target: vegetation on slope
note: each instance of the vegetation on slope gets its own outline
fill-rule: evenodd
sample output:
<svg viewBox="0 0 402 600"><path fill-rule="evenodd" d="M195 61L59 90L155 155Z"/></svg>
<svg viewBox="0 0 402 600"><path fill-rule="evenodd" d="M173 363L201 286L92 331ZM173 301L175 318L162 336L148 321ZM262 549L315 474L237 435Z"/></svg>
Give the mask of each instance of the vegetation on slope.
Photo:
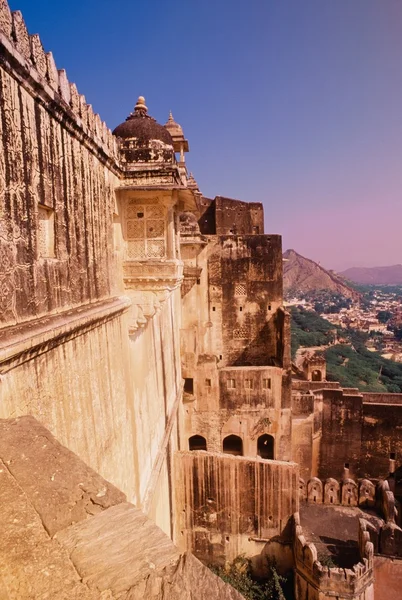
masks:
<svg viewBox="0 0 402 600"><path fill-rule="evenodd" d="M292 334L291 341L291 346L292 356L294 359L297 349L301 347L325 346L334 342L335 337L336 327L313 311L298 307L291 307L291 330Z"/></svg>
<svg viewBox="0 0 402 600"><path fill-rule="evenodd" d="M327 380L339 381L343 387L356 387L362 391L398 393L402 393L402 364L394 362L384 358L378 353L367 350L365 346L366 334L359 332L350 332L349 335L352 345L337 345L327 349L324 354L327 361Z"/></svg>
<svg viewBox="0 0 402 600"><path fill-rule="evenodd" d="M266 580L260 581L253 578L251 570L250 560L243 555L238 555L233 562L223 567L210 566L210 569L238 591L248 600L289 600L293 595L291 578L286 578L279 575L273 563L269 566L269 574Z"/></svg>
<svg viewBox="0 0 402 600"><path fill-rule="evenodd" d="M327 379L331 381L339 381L342 387L353 387L367 392L402 393L402 364L391 361L382 357L379 353L369 351L365 346L368 334L352 330L340 330L342 337L347 339L347 343L334 345L324 348L334 342L334 335L337 328L315 313L301 308L292 307L291 311L292 345L292 356L294 357L299 347L323 346L323 353L327 362Z"/></svg>

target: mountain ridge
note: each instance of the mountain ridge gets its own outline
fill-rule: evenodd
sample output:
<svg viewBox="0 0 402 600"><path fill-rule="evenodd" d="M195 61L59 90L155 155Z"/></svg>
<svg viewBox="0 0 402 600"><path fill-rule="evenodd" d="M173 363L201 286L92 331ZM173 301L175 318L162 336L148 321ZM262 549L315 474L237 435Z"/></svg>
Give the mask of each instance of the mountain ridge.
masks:
<svg viewBox="0 0 402 600"><path fill-rule="evenodd" d="M395 264L395 265L380 267L352 267L341 272L340 275L348 279L349 280L359 284L384 285L395 285L402 284L402 264Z"/></svg>
<svg viewBox="0 0 402 600"><path fill-rule="evenodd" d="M355 290L344 280L342 275L339 275L333 271L329 271L320 266L318 263L299 254L294 249L289 249L284 252L283 278L284 292L288 294L294 292L304 292L323 290L329 290L348 298L355 300L360 299L360 294Z"/></svg>

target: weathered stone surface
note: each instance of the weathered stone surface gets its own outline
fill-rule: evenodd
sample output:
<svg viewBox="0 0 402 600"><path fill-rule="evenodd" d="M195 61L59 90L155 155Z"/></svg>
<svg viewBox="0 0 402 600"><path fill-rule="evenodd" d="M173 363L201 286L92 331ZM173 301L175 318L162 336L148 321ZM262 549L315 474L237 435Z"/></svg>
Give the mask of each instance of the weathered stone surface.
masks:
<svg viewBox="0 0 402 600"><path fill-rule="evenodd" d="M67 550L72 561L83 580L91 587L103 591L110 590L114 597L124 600L141 600L145 598L157 600L207 600L211 598L233 600L240 600L242 596L212 573L191 554L182 555L165 534L157 527L139 510L126 503L111 508L88 521L82 522L56 534L56 538Z"/></svg>
<svg viewBox="0 0 402 600"><path fill-rule="evenodd" d="M33 417L27 416L11 420L0 420L0 459L6 464L9 471L24 491L40 517L47 532L52 536L58 531L114 505L125 501L125 495L91 469L74 454L62 445Z"/></svg>
<svg viewBox="0 0 402 600"><path fill-rule="evenodd" d="M68 600L73 599L94 600L100 597L95 591L90 591L80 578L66 552L56 541L51 539L42 524L41 520L26 495L8 469L8 465L0 460L0 529L1 533L0 546L0 598L6 600L43 600L47 599Z"/></svg>
<svg viewBox="0 0 402 600"><path fill-rule="evenodd" d="M47 78L51 87L52 87L55 92L59 92L59 76L57 68L52 52L46 53L47 67Z"/></svg>
<svg viewBox="0 0 402 600"><path fill-rule="evenodd" d="M0 31L5 34L9 38L11 38L12 32L12 18L10 10L8 5L7 0L0 0Z"/></svg>
<svg viewBox="0 0 402 600"><path fill-rule="evenodd" d="M176 453L175 460L176 482L175 486L177 515L176 527L177 541L181 548L190 548L204 563L225 562L225 559L232 560L243 552L253 556L261 551L267 540L282 533L298 504L298 470L296 464L278 461L256 460L251 458L199 451Z"/></svg>
<svg viewBox="0 0 402 600"><path fill-rule="evenodd" d="M21 11L16 11L12 13L13 23L13 29L15 41L16 48L22 55L26 60L31 61L31 48L29 35Z"/></svg>
<svg viewBox="0 0 402 600"><path fill-rule="evenodd" d="M81 577L90 585L102 590L110 589L116 595L128 590L134 585L154 572L158 573L166 567L174 565L178 562L180 554L169 538L138 509L127 503L124 503L109 509L95 518L74 525L56 535L56 539L66 548Z"/></svg>
<svg viewBox="0 0 402 600"><path fill-rule="evenodd" d="M41 40L38 34L34 34L30 36L31 48L31 54L33 62L37 70L41 76L45 78L47 73L47 62L45 53L42 44Z"/></svg>

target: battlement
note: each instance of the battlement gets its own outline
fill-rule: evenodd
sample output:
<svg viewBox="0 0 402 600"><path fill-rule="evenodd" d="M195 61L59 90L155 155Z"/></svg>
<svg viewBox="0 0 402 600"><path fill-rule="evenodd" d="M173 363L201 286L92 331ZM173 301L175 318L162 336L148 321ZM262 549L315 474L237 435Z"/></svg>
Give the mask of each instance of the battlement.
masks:
<svg viewBox="0 0 402 600"><path fill-rule="evenodd" d="M308 543L305 537L301 526L299 513L295 513L293 520L293 543L296 568L296 586L299 592L298 597L312 598L309 593L311 588L320 590L320 599L344 594L349 598L369 598L368 592L373 583L373 565L374 547L371 541L364 520L359 519L359 551L361 560L351 568L325 567L318 559L317 549L314 543Z"/></svg>
<svg viewBox="0 0 402 600"><path fill-rule="evenodd" d="M118 150L118 143L109 128L93 110L91 105L87 103L84 95L79 94L76 84L69 82L65 69L58 69L51 52L45 52L39 34L29 34L22 15L20 11L11 12L6 0L0 0L0 64L51 113L54 118L62 122L67 129L73 130L80 141L86 145L111 167L117 168Z"/></svg>
<svg viewBox="0 0 402 600"><path fill-rule="evenodd" d="M299 480L299 500L319 504L327 504L349 506L374 507L376 504L376 487L369 479L362 479L357 482L347 476L340 482L333 478L328 478L324 482L314 476L306 482L301 477Z"/></svg>

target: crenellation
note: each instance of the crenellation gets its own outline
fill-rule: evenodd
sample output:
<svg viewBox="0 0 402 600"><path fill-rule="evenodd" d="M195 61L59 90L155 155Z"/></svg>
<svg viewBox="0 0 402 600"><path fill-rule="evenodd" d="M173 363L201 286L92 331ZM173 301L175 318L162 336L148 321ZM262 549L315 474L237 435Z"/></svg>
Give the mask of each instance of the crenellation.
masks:
<svg viewBox="0 0 402 600"><path fill-rule="evenodd" d="M12 16L7 0L0 0L0 30L7 38L11 40L13 31L12 24Z"/></svg>
<svg viewBox="0 0 402 600"><path fill-rule="evenodd" d="M52 90L58 93L59 91L59 75L52 52L46 53L47 69L47 79Z"/></svg>
<svg viewBox="0 0 402 600"><path fill-rule="evenodd" d="M80 99L76 84L74 83L69 83L70 91L70 104L72 109L76 116L80 117L81 119L80 110Z"/></svg>
<svg viewBox="0 0 402 600"><path fill-rule="evenodd" d="M79 94L79 115L81 119L83 127L84 125L85 129L87 129L88 117L87 110L88 104L87 104L85 95L81 94Z"/></svg>
<svg viewBox="0 0 402 600"><path fill-rule="evenodd" d="M86 112L87 120L86 124L91 135L96 135L95 128L95 114L93 110L93 108L91 104L87 104L87 108Z"/></svg>
<svg viewBox="0 0 402 600"><path fill-rule="evenodd" d="M71 99L70 84L68 79L67 74L65 69L58 69L59 79L59 92L62 99L66 104L70 106Z"/></svg>
<svg viewBox="0 0 402 600"><path fill-rule="evenodd" d="M102 135L103 130L102 126L102 122L99 114L95 112L94 123L94 131L97 139L103 144Z"/></svg>
<svg viewBox="0 0 402 600"><path fill-rule="evenodd" d="M31 50L31 55L32 61L36 69L41 76L46 80L47 72L47 64L46 55L44 51L40 37L38 34L29 35Z"/></svg>
<svg viewBox="0 0 402 600"><path fill-rule="evenodd" d="M373 545L362 532L364 525L359 522L359 540L361 536L365 542L360 545L360 561L351 568L331 567L323 566L318 559L317 550L314 543L308 542L302 532L299 513L295 513L293 520L294 539L293 543L296 569L296 589L306 589L305 596L298 595L297 598L315 598L315 589L320 591L320 600L328 599L337 596L341 597L345 594L347 598L359 600L372 600L372 596L374 557L374 549Z"/></svg>
<svg viewBox="0 0 402 600"><path fill-rule="evenodd" d="M13 36L16 48L21 55L29 62L32 62L31 42L22 13L19 11L15 11L12 13L13 25Z"/></svg>

